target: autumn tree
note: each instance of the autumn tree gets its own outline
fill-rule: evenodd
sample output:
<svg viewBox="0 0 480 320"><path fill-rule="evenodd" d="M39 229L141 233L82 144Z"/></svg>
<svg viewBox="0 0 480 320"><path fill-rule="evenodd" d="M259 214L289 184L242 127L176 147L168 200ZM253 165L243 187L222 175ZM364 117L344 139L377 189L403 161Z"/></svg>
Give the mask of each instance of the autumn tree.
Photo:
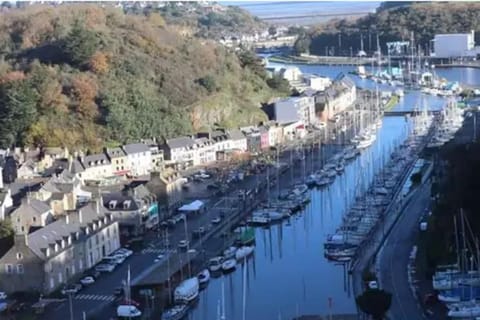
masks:
<svg viewBox="0 0 480 320"><path fill-rule="evenodd" d="M92 78L87 75L82 74L77 76L73 77L72 82L72 86L71 90L74 98L76 110L82 117L89 119L94 119L98 114L98 108L95 102L95 98L98 90L96 81Z"/></svg>
<svg viewBox="0 0 480 320"><path fill-rule="evenodd" d="M92 71L97 74L104 74L108 72L109 70L109 63L107 54L103 53L104 52L96 51L91 57L89 61L89 66Z"/></svg>

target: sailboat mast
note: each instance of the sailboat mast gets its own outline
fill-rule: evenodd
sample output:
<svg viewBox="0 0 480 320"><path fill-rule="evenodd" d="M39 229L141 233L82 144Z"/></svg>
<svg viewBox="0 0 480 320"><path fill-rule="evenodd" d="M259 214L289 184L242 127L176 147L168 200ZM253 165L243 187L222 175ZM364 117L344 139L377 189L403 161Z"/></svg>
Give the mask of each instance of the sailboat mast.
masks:
<svg viewBox="0 0 480 320"><path fill-rule="evenodd" d="M246 320L246 273L248 265L247 266L246 255L244 258L244 267L242 277L243 275L243 299L242 303L243 307L242 312L242 320Z"/></svg>
<svg viewBox="0 0 480 320"><path fill-rule="evenodd" d="M458 233L457 222L456 215L452 218L454 218L455 243L456 247L457 259L457 264L460 268L461 265L460 256L460 249L459 244Z"/></svg>

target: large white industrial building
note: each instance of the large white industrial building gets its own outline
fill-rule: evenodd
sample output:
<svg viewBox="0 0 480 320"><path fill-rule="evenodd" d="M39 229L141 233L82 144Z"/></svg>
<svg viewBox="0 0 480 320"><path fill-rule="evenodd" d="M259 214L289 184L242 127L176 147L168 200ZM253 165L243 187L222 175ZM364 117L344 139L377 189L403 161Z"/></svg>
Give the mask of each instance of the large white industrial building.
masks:
<svg viewBox="0 0 480 320"><path fill-rule="evenodd" d="M434 53L431 55L438 58L446 58L469 57L476 57L478 49L475 48L474 32L473 30L469 33L443 34L437 34L433 40Z"/></svg>

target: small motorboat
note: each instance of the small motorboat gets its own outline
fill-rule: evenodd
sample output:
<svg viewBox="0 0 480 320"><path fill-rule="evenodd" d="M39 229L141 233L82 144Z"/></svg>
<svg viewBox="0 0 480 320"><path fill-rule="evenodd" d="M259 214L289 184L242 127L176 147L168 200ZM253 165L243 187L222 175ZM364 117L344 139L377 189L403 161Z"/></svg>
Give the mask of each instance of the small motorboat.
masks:
<svg viewBox="0 0 480 320"><path fill-rule="evenodd" d="M210 278L210 273L208 269L204 269L204 270L197 274L198 281L199 279L200 286L205 285L209 282Z"/></svg>
<svg viewBox="0 0 480 320"><path fill-rule="evenodd" d="M254 246L243 246L237 250L235 257L237 260L241 260L250 255L254 252Z"/></svg>
<svg viewBox="0 0 480 320"><path fill-rule="evenodd" d="M199 281L197 277L193 277L185 280L180 283L175 289L174 294L174 302L182 304L187 304L193 301L198 297L199 291Z"/></svg>
<svg viewBox="0 0 480 320"><path fill-rule="evenodd" d="M213 272L220 271L222 268L222 264L224 260L224 258L219 256L217 257L211 258L209 261L209 270Z"/></svg>
<svg viewBox="0 0 480 320"><path fill-rule="evenodd" d="M237 250L237 248L233 246L231 246L223 251L223 255L225 260L230 259L234 257Z"/></svg>
<svg viewBox="0 0 480 320"><path fill-rule="evenodd" d="M179 304L181 305L176 305L166 310L162 313L161 320L179 320L183 319L186 315L189 309L188 305L184 304Z"/></svg>
<svg viewBox="0 0 480 320"><path fill-rule="evenodd" d="M228 259L222 263L222 270L225 272L231 271L235 269L236 267L236 260L234 259Z"/></svg>

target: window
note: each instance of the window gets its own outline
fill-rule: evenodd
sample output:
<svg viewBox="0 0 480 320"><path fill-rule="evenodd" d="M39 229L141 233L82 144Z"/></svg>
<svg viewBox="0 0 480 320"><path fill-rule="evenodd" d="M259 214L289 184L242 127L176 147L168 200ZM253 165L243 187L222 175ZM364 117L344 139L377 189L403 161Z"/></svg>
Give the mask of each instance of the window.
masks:
<svg viewBox="0 0 480 320"><path fill-rule="evenodd" d="M58 273L58 282L61 283L63 282L63 275L60 271L60 273Z"/></svg>
<svg viewBox="0 0 480 320"><path fill-rule="evenodd" d="M19 252L18 254L17 252L16 258L17 256L17 260L19 260L23 259L23 254Z"/></svg>
<svg viewBox="0 0 480 320"><path fill-rule="evenodd" d="M32 219L34 223L36 222L36 218L35 215Z"/></svg>
<svg viewBox="0 0 480 320"><path fill-rule="evenodd" d="M82 270L83 270L83 262L80 258L79 263L79 269Z"/></svg>
<svg viewBox="0 0 480 320"><path fill-rule="evenodd" d="M50 279L50 289L53 289L55 286L55 280L52 276Z"/></svg>
<svg viewBox="0 0 480 320"><path fill-rule="evenodd" d="M5 271L8 275L9 274L13 273L13 268L12 264L5 264Z"/></svg>
<svg viewBox="0 0 480 320"><path fill-rule="evenodd" d="M23 231L24 233L24 229L25 229L23 225L21 228L22 233Z"/></svg>
<svg viewBox="0 0 480 320"><path fill-rule="evenodd" d="M96 240L96 244L100 243L99 242L99 235L97 234L95 238Z"/></svg>
<svg viewBox="0 0 480 320"><path fill-rule="evenodd" d="M23 264L18 264L16 265L17 273L19 274L23 274L24 272L24 268Z"/></svg>
<svg viewBox="0 0 480 320"><path fill-rule="evenodd" d="M108 227L106 231L107 237L110 237L110 230Z"/></svg>

